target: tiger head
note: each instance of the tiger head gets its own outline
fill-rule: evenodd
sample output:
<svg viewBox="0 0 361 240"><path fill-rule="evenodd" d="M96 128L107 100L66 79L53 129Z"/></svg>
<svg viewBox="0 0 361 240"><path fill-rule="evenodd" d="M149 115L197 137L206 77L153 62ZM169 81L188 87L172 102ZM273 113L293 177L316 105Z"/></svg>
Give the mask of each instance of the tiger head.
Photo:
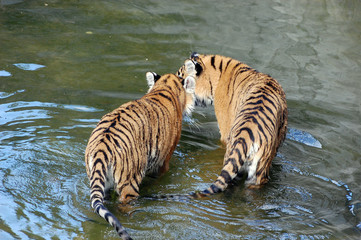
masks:
<svg viewBox="0 0 361 240"><path fill-rule="evenodd" d="M196 80L195 97L195 106L207 106L213 104L214 95L214 91L218 82L220 76L220 72L213 68L211 62L211 55L204 55L193 52L188 60L186 59L182 67L178 70L177 75L182 78L185 78L189 76L193 76Z"/></svg>
<svg viewBox="0 0 361 240"><path fill-rule="evenodd" d="M174 74L166 74L161 76L154 72L146 72L146 79L149 87L148 94L154 90L158 89L164 89L165 86L167 86L167 89L171 89L171 91L175 94L180 96L176 99L181 99L181 104L184 106L183 110L183 114L187 115L191 115L194 108L194 101L195 103L194 96L195 84L196 84L194 76L189 76L184 79ZM177 90L181 90L180 92Z"/></svg>
<svg viewBox="0 0 361 240"><path fill-rule="evenodd" d="M182 78L186 78L188 76L199 77L200 75L203 71L204 66L203 62L200 59L200 55L198 53L194 52L193 52L190 57L191 58L186 59L184 63L181 68L177 71L177 75ZM196 60L200 60L200 61L199 62Z"/></svg>

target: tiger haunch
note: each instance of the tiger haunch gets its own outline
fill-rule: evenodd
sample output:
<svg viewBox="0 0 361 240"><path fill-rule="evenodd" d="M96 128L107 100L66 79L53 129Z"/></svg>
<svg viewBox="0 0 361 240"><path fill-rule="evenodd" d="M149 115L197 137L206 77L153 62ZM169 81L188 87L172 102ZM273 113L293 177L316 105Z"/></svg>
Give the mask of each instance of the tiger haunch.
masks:
<svg viewBox="0 0 361 240"><path fill-rule="evenodd" d="M119 236L125 239L131 239L125 229L117 219L104 205L104 198L111 187L119 194L119 201L125 203L139 196L139 185L146 174L154 174L168 170L170 158L180 138L183 113L189 113L193 107L193 95L195 83L195 79L190 76L183 80L173 74L169 74L162 76L149 72L146 76L150 88L147 94L140 99L126 103L104 116L93 131L89 139L85 154L85 159L87 174L90 181L91 192L90 196L91 205L95 212L115 228Z"/></svg>
<svg viewBox="0 0 361 240"><path fill-rule="evenodd" d="M177 75L181 77L192 76L196 79L195 98L196 105L205 106L214 104L215 111L221 135L221 141L227 145L222 170L216 181L207 189L199 193L190 194L194 197L200 197L224 191L232 180L244 173L248 174L246 184L251 187L259 186L268 182L270 166L278 148L285 138L288 114L285 94L279 83L268 75L258 72L247 65L231 58L218 55L205 55L194 53L186 60L183 66L178 70Z"/></svg>

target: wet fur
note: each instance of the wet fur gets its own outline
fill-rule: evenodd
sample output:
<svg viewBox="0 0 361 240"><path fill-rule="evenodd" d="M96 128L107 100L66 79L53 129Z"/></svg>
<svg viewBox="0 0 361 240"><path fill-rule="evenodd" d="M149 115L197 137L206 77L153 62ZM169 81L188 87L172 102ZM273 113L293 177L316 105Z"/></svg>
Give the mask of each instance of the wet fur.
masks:
<svg viewBox="0 0 361 240"><path fill-rule="evenodd" d="M119 196L119 202L125 203L139 196L139 185L146 174L154 174L168 170L170 158L180 138L183 112L189 112L193 105L192 94L194 90L194 79L190 77L184 80L173 74L168 74L161 77L154 73L147 73L149 92L140 99L126 103L113 111L103 116L91 135L85 153L86 172L90 181L91 192L90 196L92 208L111 225L115 228L120 237L124 239L131 239L125 229L112 213L104 205L104 198L107 191L112 187Z"/></svg>
<svg viewBox="0 0 361 240"><path fill-rule="evenodd" d="M181 77L193 76L196 80L196 86L195 90L196 104L201 106L214 105L215 112L221 135L221 141L226 144L226 150L223 167L217 180L207 189L197 194L201 196L208 195L225 190L232 180L243 174L247 174L246 184L250 187L258 187L268 182L271 163L276 154L277 150L285 137L287 126L287 118L288 114L285 94L280 84L269 75L258 72L247 65L231 58L218 55L205 55L194 53L186 60L183 66L178 70L177 75Z"/></svg>

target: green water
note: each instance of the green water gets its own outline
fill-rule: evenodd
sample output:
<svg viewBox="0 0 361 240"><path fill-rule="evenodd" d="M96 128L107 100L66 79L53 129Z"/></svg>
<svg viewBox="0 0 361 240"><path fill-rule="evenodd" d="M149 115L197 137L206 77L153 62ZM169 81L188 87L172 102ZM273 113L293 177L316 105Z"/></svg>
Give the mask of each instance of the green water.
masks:
<svg viewBox="0 0 361 240"><path fill-rule="evenodd" d="M269 74L278 80L286 91L289 109L289 135L274 161L269 184L259 190L249 190L241 183L220 194L207 199L188 201L157 201L141 198L127 206L120 207L114 202L107 205L135 239L361 239L361 2L357 0L237 1L54 1L0 0L0 239L117 239L116 232L91 210L89 200L89 190L84 163L84 151L90 133L101 116L128 101L141 97L146 91L145 72L150 70L161 74L176 71L192 51L226 55L245 62L258 70ZM146 178L141 188L141 195L185 193L204 189L215 179L221 168L225 149L220 145L216 119L212 109L196 108L192 118L184 122L181 140L172 159L169 172L155 179Z"/></svg>

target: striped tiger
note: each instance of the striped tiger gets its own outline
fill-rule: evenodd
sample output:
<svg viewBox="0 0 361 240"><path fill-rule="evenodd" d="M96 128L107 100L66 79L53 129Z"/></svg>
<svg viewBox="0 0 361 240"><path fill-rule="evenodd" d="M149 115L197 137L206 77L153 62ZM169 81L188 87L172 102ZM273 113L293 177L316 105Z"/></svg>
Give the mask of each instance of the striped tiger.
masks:
<svg viewBox="0 0 361 240"><path fill-rule="evenodd" d="M117 219L104 205L104 197L112 187L119 196L119 202L126 203L139 196L139 185L146 174L154 174L168 170L170 158L180 138L183 114L190 114L194 103L193 96L195 85L195 79L190 76L183 80L173 74L168 74L160 76L155 73L148 72L146 76L149 88L148 93L141 98L124 104L102 117L90 136L85 154L86 171L90 182L91 191L90 195L91 205L95 212L107 221L123 239L131 239L125 229Z"/></svg>
<svg viewBox="0 0 361 240"><path fill-rule="evenodd" d="M186 60L183 66L178 70L177 75L182 78L192 76L196 78L195 99L195 105L201 106L214 105L215 112L219 127L222 141L226 146L222 171L217 179L208 189L193 195L194 197L214 194L225 190L230 183L237 177L247 174L246 185L251 188L261 186L268 182L271 163L280 145L283 141L286 133L288 113L285 94L279 83L268 75L261 73L241 62L228 57L217 55L205 55L194 53Z"/></svg>

